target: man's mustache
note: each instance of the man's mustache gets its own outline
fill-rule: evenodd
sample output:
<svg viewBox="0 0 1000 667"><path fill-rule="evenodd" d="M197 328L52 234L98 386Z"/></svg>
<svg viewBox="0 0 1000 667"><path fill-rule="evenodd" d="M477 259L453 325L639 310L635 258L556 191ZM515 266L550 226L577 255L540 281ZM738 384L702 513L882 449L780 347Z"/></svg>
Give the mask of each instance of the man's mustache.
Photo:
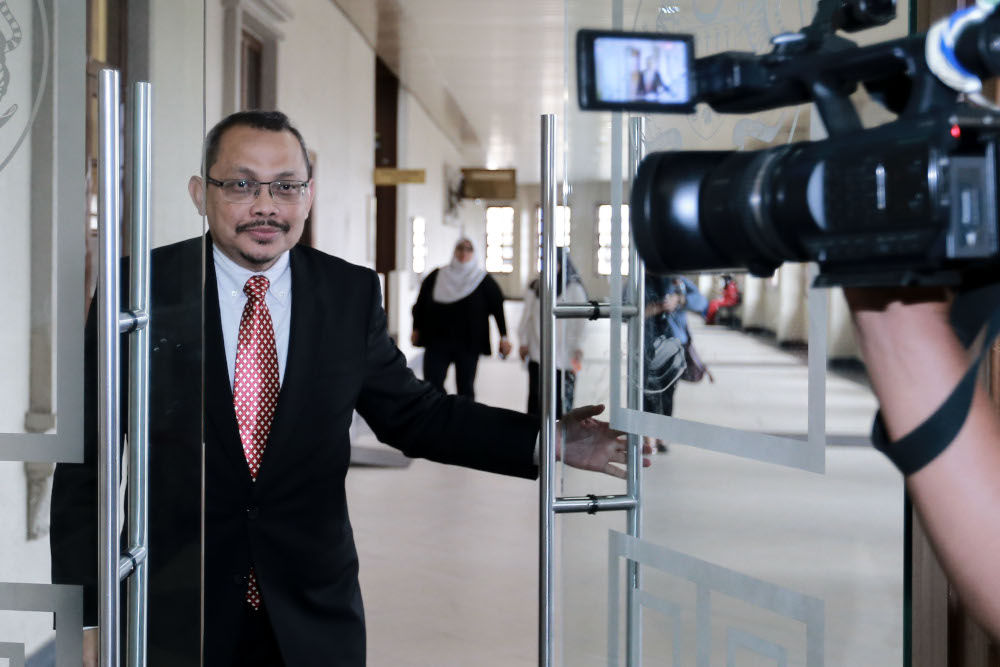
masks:
<svg viewBox="0 0 1000 667"><path fill-rule="evenodd" d="M290 229L290 224L276 220L264 219L259 219L244 223L236 226L235 231L239 233L245 232L259 227L268 226L279 230L283 232L288 232Z"/></svg>

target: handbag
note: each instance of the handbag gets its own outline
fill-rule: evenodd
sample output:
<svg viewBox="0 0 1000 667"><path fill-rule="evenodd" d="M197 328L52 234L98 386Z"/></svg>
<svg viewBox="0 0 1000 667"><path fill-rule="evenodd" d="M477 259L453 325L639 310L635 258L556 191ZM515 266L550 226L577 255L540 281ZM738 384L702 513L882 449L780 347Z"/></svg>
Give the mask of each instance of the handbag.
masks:
<svg viewBox="0 0 1000 667"><path fill-rule="evenodd" d="M651 345L647 345L645 376L646 374L645 393L650 394L662 393L671 386L681 377L685 370L685 352L677 339L662 333L654 339Z"/></svg>
<svg viewBox="0 0 1000 667"><path fill-rule="evenodd" d="M714 384L715 380L707 366L699 356L693 345L690 333L688 331L688 341L682 344L686 365L686 367L680 379L694 383L700 382L707 375L710 381Z"/></svg>

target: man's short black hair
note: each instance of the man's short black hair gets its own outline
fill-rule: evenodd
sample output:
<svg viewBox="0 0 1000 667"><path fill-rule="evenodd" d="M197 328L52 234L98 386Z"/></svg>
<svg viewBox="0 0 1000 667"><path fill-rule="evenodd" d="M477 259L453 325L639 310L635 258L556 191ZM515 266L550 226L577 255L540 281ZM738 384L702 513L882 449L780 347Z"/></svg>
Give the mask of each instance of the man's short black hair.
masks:
<svg viewBox="0 0 1000 667"><path fill-rule="evenodd" d="M294 135L300 144L307 169L307 178L311 179L312 173L312 167L304 140L301 134L291 123L288 117L280 111L250 110L233 113L220 121L209 131L205 139L203 168L205 176L217 160L221 138L227 130L234 127L241 126L277 132L288 131Z"/></svg>

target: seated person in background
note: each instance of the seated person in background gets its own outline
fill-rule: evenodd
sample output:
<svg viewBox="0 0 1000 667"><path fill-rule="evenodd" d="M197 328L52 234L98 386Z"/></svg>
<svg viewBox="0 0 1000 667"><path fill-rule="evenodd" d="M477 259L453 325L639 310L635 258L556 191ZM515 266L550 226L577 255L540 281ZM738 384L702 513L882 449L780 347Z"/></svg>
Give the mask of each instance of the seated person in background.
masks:
<svg viewBox="0 0 1000 667"><path fill-rule="evenodd" d="M528 362L529 378L527 414L539 415L541 411L540 366L540 341L539 298L541 286L540 277L536 277L529 285L525 294L521 320L518 329L520 359ZM580 371L583 354L581 342L585 321L580 319L559 319L556 325L556 378L557 389L556 410L557 418L572 408L575 373ZM588 301L588 297L579 275L569 256L565 252L566 273L565 290L562 271L564 248L560 247L556 249L557 279L557 303L579 303Z"/></svg>
<svg viewBox="0 0 1000 667"><path fill-rule="evenodd" d="M733 307L739 305L741 297L738 286L730 275L724 274L722 277L724 283L720 297L713 299L709 301L705 317L706 324L711 325L715 323L715 319L719 309L725 307Z"/></svg>

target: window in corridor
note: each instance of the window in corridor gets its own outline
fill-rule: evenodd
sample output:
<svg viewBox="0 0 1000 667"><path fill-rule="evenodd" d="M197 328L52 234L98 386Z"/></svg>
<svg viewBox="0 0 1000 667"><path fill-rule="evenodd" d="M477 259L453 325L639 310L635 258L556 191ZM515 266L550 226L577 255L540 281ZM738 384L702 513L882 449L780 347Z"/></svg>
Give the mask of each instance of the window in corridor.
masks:
<svg viewBox="0 0 1000 667"><path fill-rule="evenodd" d="M491 206L486 208L486 241L485 266L487 271L493 273L511 273L514 269L513 261L514 257L514 208L509 206Z"/></svg>
<svg viewBox="0 0 1000 667"><path fill-rule="evenodd" d="M555 213L555 242L557 247L570 247L571 220L571 211L570 207L562 205L557 205ZM536 269L541 273L542 245L542 233L541 206L537 206L536 211L537 235L536 234L537 248Z"/></svg>
<svg viewBox="0 0 1000 667"><path fill-rule="evenodd" d="M601 275L611 275L611 247L612 243L611 224L612 209L610 204L598 205L597 272ZM628 255L630 244L629 221L629 207L626 203L621 208L621 275L628 275Z"/></svg>
<svg viewBox="0 0 1000 667"><path fill-rule="evenodd" d="M411 246L412 250L412 269L414 273L421 274L425 271L427 254L425 219L421 216L415 216L412 220Z"/></svg>

